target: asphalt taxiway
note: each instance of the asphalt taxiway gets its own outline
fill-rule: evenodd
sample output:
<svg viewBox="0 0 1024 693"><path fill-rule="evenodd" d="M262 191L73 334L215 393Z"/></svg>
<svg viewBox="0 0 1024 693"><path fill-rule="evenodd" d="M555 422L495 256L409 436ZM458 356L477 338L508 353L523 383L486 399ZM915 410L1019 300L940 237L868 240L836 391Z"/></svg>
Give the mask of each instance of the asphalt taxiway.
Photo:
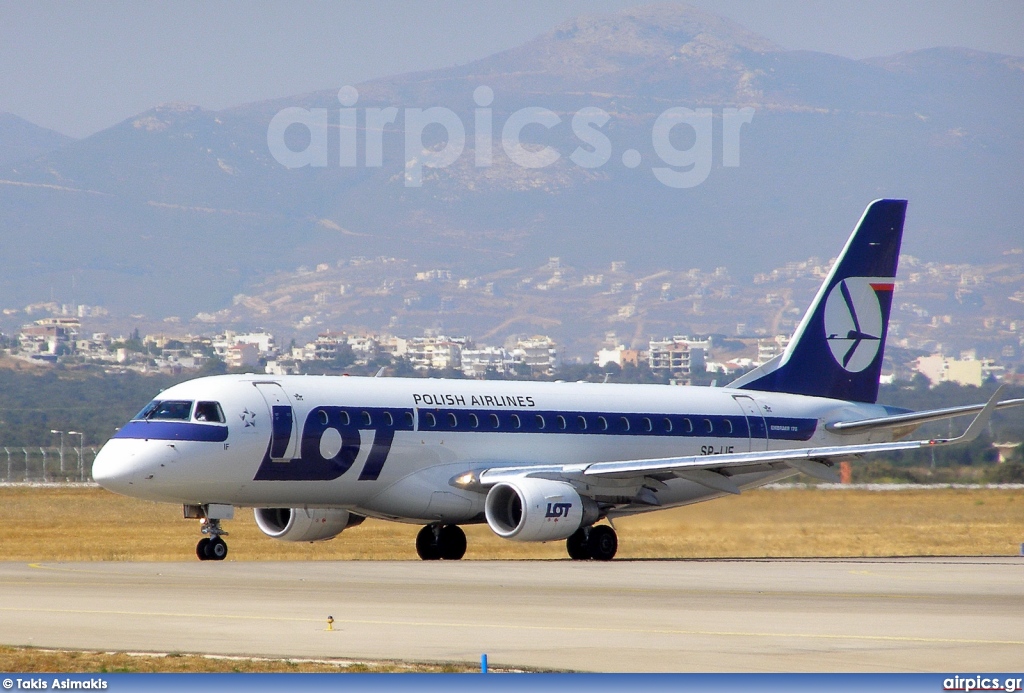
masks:
<svg viewBox="0 0 1024 693"><path fill-rule="evenodd" d="M477 662L487 652L491 665L598 671L1017 671L1024 652L1024 557L825 560L615 561L608 563L557 561L365 562L0 563L0 643L86 649L368 659Z"/></svg>

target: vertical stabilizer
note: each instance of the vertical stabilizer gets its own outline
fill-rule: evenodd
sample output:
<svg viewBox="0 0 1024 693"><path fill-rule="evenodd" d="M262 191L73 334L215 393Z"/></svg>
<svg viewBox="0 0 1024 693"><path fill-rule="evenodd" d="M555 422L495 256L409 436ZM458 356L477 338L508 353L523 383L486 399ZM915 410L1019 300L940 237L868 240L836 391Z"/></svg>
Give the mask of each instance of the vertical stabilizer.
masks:
<svg viewBox="0 0 1024 693"><path fill-rule="evenodd" d="M877 399L879 381L907 202L903 200L880 199L869 204L861 219L797 329L783 355L740 378L731 386L745 389L790 393L872 403Z"/></svg>

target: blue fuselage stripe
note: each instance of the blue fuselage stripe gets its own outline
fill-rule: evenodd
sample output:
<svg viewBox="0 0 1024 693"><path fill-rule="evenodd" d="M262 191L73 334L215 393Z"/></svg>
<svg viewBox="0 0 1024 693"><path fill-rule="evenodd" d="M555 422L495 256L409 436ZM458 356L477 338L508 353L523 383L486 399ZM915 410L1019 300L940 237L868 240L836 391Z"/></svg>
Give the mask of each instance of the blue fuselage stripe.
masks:
<svg viewBox="0 0 1024 693"><path fill-rule="evenodd" d="M413 427L413 409L387 408L329 407L348 415L348 426L357 429L390 429L399 431L478 433L511 433L716 438L765 438L763 427L767 423L767 437L772 440L807 441L814 435L817 419L768 416L762 422L755 417L753 431L749 430L747 417L740 415L669 414L542 410L503 410L420 408L418 427ZM113 438L195 441L200 442L225 442L228 436L228 426L172 421L131 421L118 431ZM316 415L320 407L312 410L308 416Z"/></svg>
<svg viewBox="0 0 1024 693"><path fill-rule="evenodd" d="M433 408L419 407L417 432L560 434L716 438L765 438L764 425L768 426L767 437L773 440L807 441L814 435L817 419L770 416L753 418L754 430L749 430L747 417L741 414L731 415L640 413L544 410L512 410ZM352 426L361 429L393 428L397 430L412 431L413 409L340 407L348 416ZM390 418L390 425L384 418L386 413Z"/></svg>
<svg viewBox="0 0 1024 693"><path fill-rule="evenodd" d="M121 428L113 437L124 439L165 440L211 442L223 442L227 440L228 434L228 427L224 425L193 423L181 421L131 421Z"/></svg>

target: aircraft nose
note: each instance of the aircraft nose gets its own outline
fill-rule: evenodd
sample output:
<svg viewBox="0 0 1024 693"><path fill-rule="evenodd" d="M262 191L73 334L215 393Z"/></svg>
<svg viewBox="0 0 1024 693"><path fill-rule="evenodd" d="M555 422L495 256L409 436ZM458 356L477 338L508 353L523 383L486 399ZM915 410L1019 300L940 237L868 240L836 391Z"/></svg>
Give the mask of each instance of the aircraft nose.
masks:
<svg viewBox="0 0 1024 693"><path fill-rule="evenodd" d="M101 448L93 462L92 471L92 479L101 486L109 490L116 490L111 486L117 484L118 478L122 475L124 465L119 463L119 456L111 450L111 445L108 443Z"/></svg>
<svg viewBox="0 0 1024 693"><path fill-rule="evenodd" d="M129 441L111 440L104 445L95 458L92 469L92 477L94 481L107 490L118 493L127 494L130 486L138 475L138 466L137 451Z"/></svg>

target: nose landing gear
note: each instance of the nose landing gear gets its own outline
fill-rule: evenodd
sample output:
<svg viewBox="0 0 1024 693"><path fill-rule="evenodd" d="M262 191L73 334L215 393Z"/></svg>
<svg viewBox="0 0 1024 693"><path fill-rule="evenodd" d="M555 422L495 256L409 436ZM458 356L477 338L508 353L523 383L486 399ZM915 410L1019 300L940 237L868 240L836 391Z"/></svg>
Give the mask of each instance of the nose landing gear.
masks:
<svg viewBox="0 0 1024 693"><path fill-rule="evenodd" d="M228 534L221 528L219 519L204 519L202 522L201 533L211 535L200 540L196 547L196 554L200 561L211 560L221 561L225 559L228 553L228 547L226 543L221 537Z"/></svg>
<svg viewBox="0 0 1024 693"><path fill-rule="evenodd" d="M199 541L196 548L197 557L202 561L209 560L223 560L227 557L228 549L226 542L218 536L214 538L204 538Z"/></svg>
<svg viewBox="0 0 1024 693"><path fill-rule="evenodd" d="M201 561L211 560L220 561L225 559L228 553L228 547L222 537L228 534L221 526L221 519L233 519L234 511L233 506L214 504L206 505L184 505L184 518L200 520L201 533L207 535L197 543L196 550L197 558Z"/></svg>

